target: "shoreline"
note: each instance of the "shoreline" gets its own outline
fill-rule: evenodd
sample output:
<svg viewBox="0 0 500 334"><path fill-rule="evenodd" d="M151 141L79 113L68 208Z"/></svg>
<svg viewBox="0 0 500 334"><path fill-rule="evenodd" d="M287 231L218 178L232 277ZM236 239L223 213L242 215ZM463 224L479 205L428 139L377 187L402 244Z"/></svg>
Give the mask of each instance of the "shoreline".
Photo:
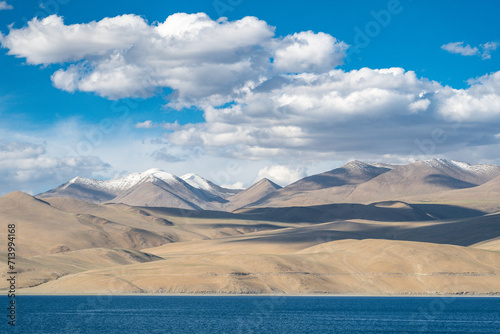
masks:
<svg viewBox="0 0 500 334"><path fill-rule="evenodd" d="M32 296L87 296L91 297L98 296L104 296L111 297L115 296L120 297L143 297L147 296L170 297L356 297L372 297L376 298L385 297L407 297L444 298L454 298L458 297L463 298L479 297L484 298L500 298L500 293L490 294L418 294L332 294L266 294L252 293L240 294L236 293L232 294L222 293L218 294L214 293L188 293L184 294L180 293L171 294L165 293L84 293L64 294L58 293L53 294L45 293L34 293L24 294L18 292L15 297Z"/></svg>

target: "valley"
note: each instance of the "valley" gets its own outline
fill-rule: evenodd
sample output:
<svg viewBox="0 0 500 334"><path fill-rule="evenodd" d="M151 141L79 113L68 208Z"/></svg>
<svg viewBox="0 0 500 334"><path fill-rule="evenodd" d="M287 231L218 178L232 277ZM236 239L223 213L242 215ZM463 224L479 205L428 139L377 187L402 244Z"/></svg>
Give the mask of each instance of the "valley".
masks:
<svg viewBox="0 0 500 334"><path fill-rule="evenodd" d="M435 159L403 166L370 164L354 161L338 169L305 178L283 188L265 178L245 190L224 189L196 175L188 174L180 178L156 169L134 174L119 180L101 181L77 178L38 196L15 192L0 197L0 221L4 224L15 224L18 231L18 290L24 294L132 294L138 293L186 294L322 294L411 295L454 294L495 295L500 294L500 167L491 165L473 165ZM0 289L7 290L7 281L1 280ZM7 229L2 227L0 237L5 239Z"/></svg>

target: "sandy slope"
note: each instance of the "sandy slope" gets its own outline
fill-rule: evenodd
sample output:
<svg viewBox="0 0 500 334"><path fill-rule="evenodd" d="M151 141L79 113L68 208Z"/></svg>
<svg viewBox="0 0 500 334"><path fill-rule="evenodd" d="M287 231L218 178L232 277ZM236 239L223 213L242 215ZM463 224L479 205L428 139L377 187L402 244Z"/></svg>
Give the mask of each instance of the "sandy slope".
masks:
<svg viewBox="0 0 500 334"><path fill-rule="evenodd" d="M233 196L228 198L229 202L224 207L226 211L232 211L236 209L240 208L258 201L267 196L274 193L282 187L265 178L250 187L240 192Z"/></svg>
<svg viewBox="0 0 500 334"><path fill-rule="evenodd" d="M499 176L488 182L473 188L460 189L416 196L406 197L403 200L413 203L438 203L452 205L456 205L469 208L476 209L491 213L493 212L500 211L500 176Z"/></svg>
<svg viewBox="0 0 500 334"><path fill-rule="evenodd" d="M335 170L305 178L274 193L253 204L255 207L281 207L322 205L334 203L357 203L368 204L373 202L402 200L414 204L413 198L418 201L428 200L434 203L444 203L455 198L464 201L470 201L478 194L481 202L485 202L487 206L470 206L474 208L485 209L489 212L498 211L498 193L500 189L500 166L490 166L484 170L476 166L479 170L458 168L454 163L434 159L429 161L418 161L411 164L399 166L391 166L390 170L378 168L373 171L374 166L353 162ZM488 194L493 194L497 200L492 202L488 198ZM366 165L359 170L352 168Z"/></svg>
<svg viewBox="0 0 500 334"><path fill-rule="evenodd" d="M80 293L84 292L129 293L145 292L160 293L336 293L395 294L470 293L497 293L500 289L500 253L457 246L398 241L368 239L364 240L345 240L329 242L318 246L309 247L297 252L285 254L255 254L249 249L244 253L222 253L176 256L168 257L164 260L109 269L92 270L67 276L31 289L25 289L23 293Z"/></svg>
<svg viewBox="0 0 500 334"><path fill-rule="evenodd" d="M16 192L0 197L0 221L6 224L16 224L17 230L17 243L19 251L18 255L24 257L98 247L111 248L115 247L137 249L160 245L171 241L168 235L161 235L143 228L125 225L118 222L89 214L76 214L62 210L52 206L47 202L42 201L21 192ZM0 231L0 237L5 238L7 229L3 227Z"/></svg>
<svg viewBox="0 0 500 334"><path fill-rule="evenodd" d="M93 248L49 255L42 255L32 256L27 258L17 257L16 262L16 266L20 279L17 283L16 288L23 288L36 286L59 278L66 275L99 268L112 268L130 264L161 260L161 258L157 256L139 251L124 249L115 249ZM8 283L3 278L0 282L0 289L6 288ZM5 263L2 267L1 273L4 273L8 271ZM3 259L7 255L3 253L1 255Z"/></svg>
<svg viewBox="0 0 500 334"><path fill-rule="evenodd" d="M25 291L25 293L83 293L87 292L128 293L148 292L153 293L339 293L388 294L477 293L488 294L500 292L500 253L475 248L436 243L452 241L471 244L476 240L490 240L491 236L500 234L500 228L497 216L486 216L481 219L444 222L409 222L391 223L364 221L349 221L292 227L271 231L262 231L223 238L166 244L161 246L143 250L165 259L151 263L147 263L95 270L65 276L53 281ZM386 240L390 237L432 239L435 243L408 241ZM466 232L474 226L479 227L476 234Z"/></svg>
<svg viewBox="0 0 500 334"><path fill-rule="evenodd" d="M19 192L0 197L0 220L2 224L15 223L17 227L18 267L20 271L18 286L21 293L126 293L342 293L365 294L500 293L500 213L465 219L414 221L335 220L323 223L279 222L237 215L225 212L197 212L160 208L141 208L118 204L99 205L72 199L49 198L43 201ZM391 210L391 214L412 208L402 202L373 204L373 214ZM5 238L6 227L1 229L0 238ZM0 290L6 288L5 283L1 283ZM5 277L5 265L1 272Z"/></svg>
<svg viewBox="0 0 500 334"><path fill-rule="evenodd" d="M25 257L71 251L92 248L125 248L138 250L161 245L166 243L193 240L206 239L223 236L252 232L257 230L281 228L285 224L236 221L228 219L219 221L212 219L194 218L178 216L172 217L166 215L153 213L147 209L135 208L126 205L118 204L103 205L90 203L74 199L60 198L48 198L43 201L21 192L14 192L0 198L0 221L2 225L11 224L16 224L18 241L19 256ZM6 226L0 230L0 238L5 238L7 231Z"/></svg>

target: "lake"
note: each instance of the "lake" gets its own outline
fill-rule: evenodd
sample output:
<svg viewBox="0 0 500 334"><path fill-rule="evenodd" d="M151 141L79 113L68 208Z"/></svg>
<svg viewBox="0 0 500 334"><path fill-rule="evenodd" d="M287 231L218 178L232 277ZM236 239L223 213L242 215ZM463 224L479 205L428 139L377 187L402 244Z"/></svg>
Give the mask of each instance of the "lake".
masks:
<svg viewBox="0 0 500 334"><path fill-rule="evenodd" d="M8 326L6 318L8 302L6 297L0 298L5 307L2 328L13 333L103 333L107 334L148 333L359 333L500 333L500 298L488 297L348 297L275 297L253 296L18 296L16 300L17 308L16 327Z"/></svg>

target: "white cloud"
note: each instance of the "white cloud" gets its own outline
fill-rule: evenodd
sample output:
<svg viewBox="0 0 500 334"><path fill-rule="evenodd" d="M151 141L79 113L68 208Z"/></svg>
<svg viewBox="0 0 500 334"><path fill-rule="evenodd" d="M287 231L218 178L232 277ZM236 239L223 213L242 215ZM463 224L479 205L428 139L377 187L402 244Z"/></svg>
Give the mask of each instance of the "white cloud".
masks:
<svg viewBox="0 0 500 334"><path fill-rule="evenodd" d="M109 165L101 161L98 157L92 156L70 156L58 157L47 154L45 146L29 142L9 141L4 140L0 142L0 184L2 184L2 193L20 189L31 193L36 191L39 185L48 183L59 184L66 182L67 174L80 175L91 175L108 169Z"/></svg>
<svg viewBox="0 0 500 334"><path fill-rule="evenodd" d="M427 110L431 102L428 98L424 99L418 100L409 104L409 109L412 111L416 112L423 111Z"/></svg>
<svg viewBox="0 0 500 334"><path fill-rule="evenodd" d="M153 122L151 120L147 120L143 122L137 122L139 123L135 124L135 128L144 129L149 129L154 127L155 126Z"/></svg>
<svg viewBox="0 0 500 334"><path fill-rule="evenodd" d="M471 56L476 55L480 52L479 51L477 47L472 47L469 45L464 45L464 42L454 42L446 44L445 44L441 46L442 49L447 51L451 53L458 54L465 56Z"/></svg>
<svg viewBox="0 0 500 334"><path fill-rule="evenodd" d="M464 45L464 42L455 42L442 45L441 48L451 53L458 54L465 56L481 56L482 60L491 58L491 52L496 50L500 43L493 41L482 44L478 47L472 47L469 45Z"/></svg>
<svg viewBox="0 0 500 334"><path fill-rule="evenodd" d="M470 87L466 89L461 89L457 90L448 87L440 93L443 97L439 111L442 115L454 120L467 121L492 121L500 115L500 71L473 80L469 80Z"/></svg>
<svg viewBox="0 0 500 334"><path fill-rule="evenodd" d="M246 188L243 182L235 182L237 183L229 184L225 184L221 185L221 187L229 189L244 189Z"/></svg>
<svg viewBox="0 0 500 334"><path fill-rule="evenodd" d="M346 44L325 33L301 32L282 37L274 37L274 27L252 16L235 21L213 21L206 14L178 14L170 15L163 23L148 24L141 16L125 15L85 24L65 25L61 17L51 16L42 20L34 19L23 29L13 29L2 39L2 46L9 49L9 54L25 58L29 64L55 64L59 67L52 76L53 84L62 90L92 92L110 98L145 96L160 94L162 88L171 88L174 92L169 98L171 107L180 108L193 104L204 112L205 123L180 125L145 121L129 126L144 129L155 127L166 129L167 133L148 147L135 143L133 156L145 170L153 163L190 167L195 159L242 159L247 164L267 161L263 166L307 166L310 162L340 160L355 157L410 157L421 142L427 144L436 129L446 131L447 139L426 152L432 154L487 142L497 145L500 103L500 71L471 81L467 89L455 89L424 78L418 78L415 73L401 68L362 69L347 71L336 69L345 56ZM484 44L478 48L459 42L442 47L451 52L480 55L498 48L494 41ZM125 166L130 157L121 150L133 151L121 141L99 156L115 156L114 160ZM274 175L285 183L284 173ZM233 184L239 180L232 179L221 183Z"/></svg>
<svg viewBox="0 0 500 334"><path fill-rule="evenodd" d="M240 159L273 159L290 163L348 156L396 154L406 156L419 147L416 142L430 138L434 129L446 129L447 135L446 143L440 141L439 150L451 150L453 146L476 141L478 136L487 135L497 125L500 112L500 72L485 76L470 82L471 86L466 89L457 90L423 78L417 78L414 72L396 68L376 70L365 68L346 72L339 69L320 74L298 74L275 77L235 99L235 103L225 108L206 107L205 112L206 123L185 125L164 136L168 142L186 149L196 148L213 155L230 156ZM466 129L467 133L459 135L457 131Z"/></svg>
<svg viewBox="0 0 500 334"><path fill-rule="evenodd" d="M287 36L282 40L276 42L276 49L274 55L274 67L276 71L284 73L291 73L314 72L319 73L326 72L341 64L348 46L344 42L340 42L330 35L323 33L316 34L311 31L307 31Z"/></svg>
<svg viewBox="0 0 500 334"><path fill-rule="evenodd" d="M322 33L305 32L274 39L274 29L265 22L254 17L248 17L235 21L213 21L204 13L192 14L178 13L170 16L162 23L149 24L141 17L134 15L124 15L85 24L65 25L61 17L53 15L43 19L33 19L23 29L12 29L2 42L3 47L9 49L8 54L24 58L31 64L60 64L61 68L52 75L53 83L57 88L71 92L78 91L92 92L111 99L127 97L148 97L158 89L167 88L173 89L171 106L181 108L188 105L204 103L220 104L258 84L267 77L279 72L328 71L341 63L347 46L329 35Z"/></svg>
<svg viewBox="0 0 500 334"><path fill-rule="evenodd" d="M6 1L0 1L0 11L3 10L12 10L13 8L13 6L9 4L8 5Z"/></svg>
<svg viewBox="0 0 500 334"><path fill-rule="evenodd" d="M496 50L500 44L497 42L488 42L486 43L481 45L482 50L483 48L482 58L485 59L490 59L491 57L491 52Z"/></svg>
<svg viewBox="0 0 500 334"><path fill-rule="evenodd" d="M228 153L228 147L232 147L232 154L241 158L297 157L297 154L331 152L347 145L353 135L366 139L373 132L352 133L352 129L372 122L374 128L396 130L386 121L392 117L409 117L417 111L428 109L432 102L427 98L422 98L422 92L434 92L443 88L437 83L417 78L414 72L396 68L375 70L364 68L348 72L336 70L320 74L301 74L281 76L279 85L271 85L266 82L236 99L235 103L225 108L217 108L209 107L205 109L206 123L182 126L172 133L165 136L171 144L187 147L221 148L224 155Z"/></svg>
<svg viewBox="0 0 500 334"><path fill-rule="evenodd" d="M36 157L46 152L43 146L31 143L21 142L4 142L0 144L0 161L6 164L7 160L20 159L27 159Z"/></svg>
<svg viewBox="0 0 500 334"><path fill-rule="evenodd" d="M294 182L306 176L306 172L305 168L301 167L290 167L282 165L275 165L271 166L267 166L263 168L258 171L256 181L267 178L276 183L282 186L285 186Z"/></svg>

